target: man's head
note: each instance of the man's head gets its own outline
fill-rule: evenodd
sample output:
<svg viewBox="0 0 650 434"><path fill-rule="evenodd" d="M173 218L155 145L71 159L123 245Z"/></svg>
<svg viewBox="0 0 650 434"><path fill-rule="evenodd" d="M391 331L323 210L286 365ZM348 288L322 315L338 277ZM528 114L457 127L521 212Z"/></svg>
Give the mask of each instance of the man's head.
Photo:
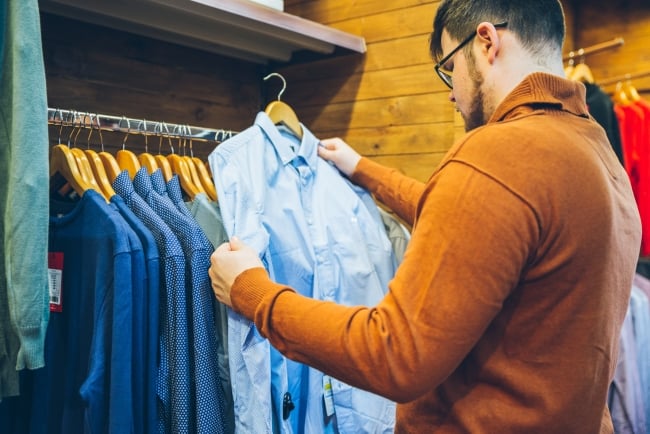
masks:
<svg viewBox="0 0 650 434"><path fill-rule="evenodd" d="M464 119L468 130L484 124L489 118L500 101L528 74L539 71L562 74L562 47L565 31L563 10L558 0L444 0L440 3L434 22L434 28L430 40L430 53L437 63L436 70L445 83L452 89L450 100L455 102Z"/></svg>

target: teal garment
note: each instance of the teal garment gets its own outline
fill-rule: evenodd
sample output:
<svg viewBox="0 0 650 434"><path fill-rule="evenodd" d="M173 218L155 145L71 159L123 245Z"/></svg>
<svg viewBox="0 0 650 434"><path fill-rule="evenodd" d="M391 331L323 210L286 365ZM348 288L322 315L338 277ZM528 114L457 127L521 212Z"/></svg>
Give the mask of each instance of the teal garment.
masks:
<svg viewBox="0 0 650 434"><path fill-rule="evenodd" d="M225 432L230 433L235 431L234 407L229 367L228 346L228 320L227 307L223 304L214 299L217 306L215 310L215 332L219 338L217 342L217 352L220 382L222 386L224 402L224 416ZM200 193L195 196L194 201L185 203L187 208L212 245L215 249L224 242L229 240L223 224L220 208L217 202L210 201L205 193ZM175 187L171 180L167 187L171 197L180 197L180 187Z"/></svg>
<svg viewBox="0 0 650 434"><path fill-rule="evenodd" d="M0 279L0 333L6 346L0 347L0 398L16 394L17 370L44 367L44 343L49 315L49 297L47 259L48 221L48 184L49 180L48 157L47 104L44 64L41 41L40 20L37 0L22 0L5 3L2 43L3 48L0 73L0 200L2 215L0 219L0 242L2 246L2 266Z"/></svg>

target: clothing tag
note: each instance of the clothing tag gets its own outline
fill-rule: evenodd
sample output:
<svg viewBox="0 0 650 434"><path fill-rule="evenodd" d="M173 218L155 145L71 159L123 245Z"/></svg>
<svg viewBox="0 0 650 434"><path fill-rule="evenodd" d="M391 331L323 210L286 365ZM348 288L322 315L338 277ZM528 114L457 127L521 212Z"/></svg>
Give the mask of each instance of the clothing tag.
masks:
<svg viewBox="0 0 650 434"><path fill-rule="evenodd" d="M323 375L323 395L325 411L326 417L332 417L335 413L334 403L332 390L331 379L329 376Z"/></svg>
<svg viewBox="0 0 650 434"><path fill-rule="evenodd" d="M48 252L48 264L49 290L50 312L62 312L62 281L63 259L63 252Z"/></svg>

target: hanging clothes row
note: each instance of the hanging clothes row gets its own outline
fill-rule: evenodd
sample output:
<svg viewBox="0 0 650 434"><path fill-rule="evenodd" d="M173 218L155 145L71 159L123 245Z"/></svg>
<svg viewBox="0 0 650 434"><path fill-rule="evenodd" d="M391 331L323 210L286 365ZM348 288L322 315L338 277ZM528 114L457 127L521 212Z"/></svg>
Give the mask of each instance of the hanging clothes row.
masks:
<svg viewBox="0 0 650 434"><path fill-rule="evenodd" d="M210 253L226 239L220 221L218 205L203 192L197 192L189 201L182 191L180 177L175 173L166 181L162 170L150 171L143 165L133 173L113 155L102 152L104 158L89 158L89 150L58 144L51 148L50 217L48 246L50 278L50 317L45 344L45 368L20 372L20 395L0 403L0 424L6 432L80 433L84 432L137 433L169 432L198 433L232 432L232 407L226 347L225 307L217 302L212 293L207 273ZM111 195L96 182L102 175L104 187L110 188ZM88 169L90 160L98 164Z"/></svg>
<svg viewBox="0 0 650 434"><path fill-rule="evenodd" d="M143 158L129 149L128 135L137 134L133 125L125 131L118 122L112 134L125 134L116 156L102 149L102 136L110 129L97 127L91 116L66 123L59 115L49 118L52 133L49 224L50 317L45 344L45 368L20 373L20 395L0 402L0 424L7 433L158 432L188 433L281 432L357 432L361 420L369 432L391 432L394 421L394 403L336 381L312 369L287 360L260 338L251 323L245 323L213 297L207 272L212 251L234 234L255 245L273 277L314 297L356 304L374 304L383 295L410 238L408 230L389 214L378 208L368 193L351 185L333 168L317 157L315 138L285 103L269 105L250 129L213 145L212 162L204 167L220 200L216 201L203 191L189 194L172 159L185 160L178 152L160 159L171 164L173 174L167 179L160 165L152 171ZM95 135L84 150L77 142L83 129ZM324 409L325 390L333 393Z"/></svg>

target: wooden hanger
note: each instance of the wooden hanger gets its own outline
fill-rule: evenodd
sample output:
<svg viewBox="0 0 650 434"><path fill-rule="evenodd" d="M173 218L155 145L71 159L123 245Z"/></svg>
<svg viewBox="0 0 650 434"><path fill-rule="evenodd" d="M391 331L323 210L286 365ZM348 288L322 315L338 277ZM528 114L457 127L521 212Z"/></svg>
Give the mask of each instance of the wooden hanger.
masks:
<svg viewBox="0 0 650 434"><path fill-rule="evenodd" d="M206 193L211 200L216 201L217 199L217 195L213 180L205 164L202 160L197 157L191 157L197 170L200 181Z"/></svg>
<svg viewBox="0 0 650 434"><path fill-rule="evenodd" d="M105 169L104 164L98 153L87 148L84 152L85 152L91 167L94 177L105 197L109 199L116 195L108 175Z"/></svg>
<svg viewBox="0 0 650 434"><path fill-rule="evenodd" d="M136 155L132 152L126 149L126 142L130 132L130 124L129 120L125 118L127 122L127 132L122 144L122 149L117 152L116 157L117 162L121 170L127 170L131 179L135 178L135 175L140 168L140 163Z"/></svg>
<svg viewBox="0 0 650 434"><path fill-rule="evenodd" d="M625 94L630 102L634 102L638 101L642 98L641 97L636 89L633 85L630 79L627 79L626 81L622 83L622 90Z"/></svg>
<svg viewBox="0 0 650 434"><path fill-rule="evenodd" d="M265 107L265 112L275 125L281 124L288 128L294 135L300 139L303 137L302 127L294 110L287 104L281 101L281 97L286 89L286 82L283 76L277 73L272 73L263 78L266 80L273 76L279 77L283 81L283 86L279 93L276 101L272 101Z"/></svg>
<svg viewBox="0 0 650 434"><path fill-rule="evenodd" d="M83 177L77 166L76 160L69 147L63 144L58 144L51 148L50 163L50 176L52 177L57 174L61 175L79 196L83 196L84 192L93 188Z"/></svg>
<svg viewBox="0 0 650 434"><path fill-rule="evenodd" d="M618 81L620 82L617 82L615 90L613 94L613 99L616 104L623 105L627 105L631 104L631 102L628 97L623 87L623 82Z"/></svg>
<svg viewBox="0 0 650 434"><path fill-rule="evenodd" d="M190 176L193 183L198 189L200 191L207 194L199 177L197 169L194 162L190 157L186 155L181 157L185 162L189 170Z"/></svg>
<svg viewBox="0 0 650 434"><path fill-rule="evenodd" d="M148 173L152 174L158 169L158 165L153 155L148 152L148 132L146 124L146 120L143 120L143 128L141 132L144 136L145 140L145 152L140 153L137 158L139 162L142 166L146 168Z"/></svg>
<svg viewBox="0 0 650 434"><path fill-rule="evenodd" d="M112 180L109 179L102 161L97 152L87 148L84 152L86 160L87 160L95 180L104 196L109 200L116 194L111 184ZM90 144L93 128L93 116L89 114L90 118L90 128L86 143ZM97 121L100 138L100 142L103 149L103 140L101 134L101 128L99 128L99 121Z"/></svg>
<svg viewBox="0 0 650 434"><path fill-rule="evenodd" d="M585 83L589 83L593 84L595 81L592 73L588 65L584 63L578 63L575 67L571 75L571 79L575 81L579 81Z"/></svg>
<svg viewBox="0 0 650 434"><path fill-rule="evenodd" d="M86 182L91 185L92 188L102 195L107 202L110 202L110 197L104 192L96 178L93 172L91 165L87 156L85 152L79 148L75 147L70 149L71 152L74 157L78 167L79 171Z"/></svg>
<svg viewBox="0 0 650 434"><path fill-rule="evenodd" d="M163 154L159 154L154 157L156 162L158 166L161 170L164 178L167 183L172 179L173 175L173 170L171 166L170 162Z"/></svg>
<svg viewBox="0 0 650 434"><path fill-rule="evenodd" d="M181 186L184 192L193 200L197 194L201 193L200 189L193 183L187 164L182 157L176 154L171 154L166 157L174 174L178 175Z"/></svg>
<svg viewBox="0 0 650 434"><path fill-rule="evenodd" d="M146 168L149 174L151 174L158 170L158 164L154 156L147 152L138 154L138 159L142 166Z"/></svg>
<svg viewBox="0 0 650 434"><path fill-rule="evenodd" d="M112 183L122 171L117 161L114 156L110 153L105 151L100 151L98 155L102 163L108 178L110 181Z"/></svg>

